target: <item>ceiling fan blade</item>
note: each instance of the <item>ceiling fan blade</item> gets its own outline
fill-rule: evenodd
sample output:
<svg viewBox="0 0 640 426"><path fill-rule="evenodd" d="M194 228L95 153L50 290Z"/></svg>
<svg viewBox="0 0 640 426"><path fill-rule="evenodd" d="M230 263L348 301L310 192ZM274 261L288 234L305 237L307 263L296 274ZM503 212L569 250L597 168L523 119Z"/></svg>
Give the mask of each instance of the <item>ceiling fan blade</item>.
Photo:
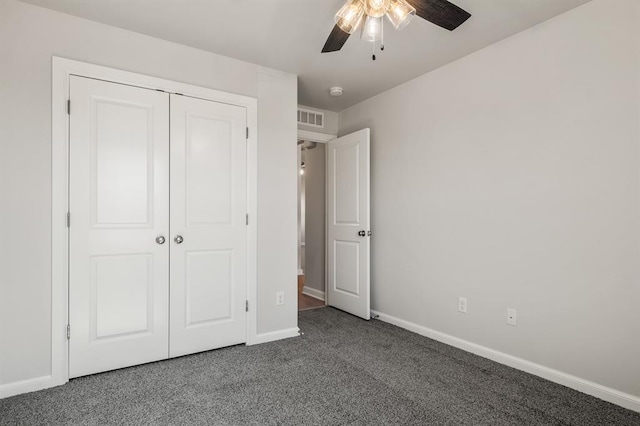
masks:
<svg viewBox="0 0 640 426"><path fill-rule="evenodd" d="M336 24L330 34L321 52L324 53L338 51L341 49L349 37L351 35L341 30Z"/></svg>
<svg viewBox="0 0 640 426"><path fill-rule="evenodd" d="M407 0L416 10L416 15L443 28L452 31L466 21L471 15L471 14L446 0Z"/></svg>

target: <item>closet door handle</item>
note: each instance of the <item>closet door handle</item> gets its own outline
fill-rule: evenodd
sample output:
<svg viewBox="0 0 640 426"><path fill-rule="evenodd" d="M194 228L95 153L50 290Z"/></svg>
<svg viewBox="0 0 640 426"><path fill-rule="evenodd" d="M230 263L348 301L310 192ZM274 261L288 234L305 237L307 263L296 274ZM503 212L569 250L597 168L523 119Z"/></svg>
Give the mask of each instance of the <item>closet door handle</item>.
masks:
<svg viewBox="0 0 640 426"><path fill-rule="evenodd" d="M182 236L180 235L176 235L174 239L175 243L177 244L181 244L184 240Z"/></svg>
<svg viewBox="0 0 640 426"><path fill-rule="evenodd" d="M166 241L164 236L157 236L155 240L157 244L161 245L165 243L165 241Z"/></svg>

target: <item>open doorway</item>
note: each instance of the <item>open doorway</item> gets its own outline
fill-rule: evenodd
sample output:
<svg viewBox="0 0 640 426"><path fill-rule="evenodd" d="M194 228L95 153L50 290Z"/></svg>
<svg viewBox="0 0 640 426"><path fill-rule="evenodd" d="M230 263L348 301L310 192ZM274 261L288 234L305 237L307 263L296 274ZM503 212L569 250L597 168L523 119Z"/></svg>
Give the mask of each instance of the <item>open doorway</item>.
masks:
<svg viewBox="0 0 640 426"><path fill-rule="evenodd" d="M298 290L299 310L328 305L343 310L366 320L370 319L370 238L372 234L370 224L370 129L366 128L340 137L298 130L298 246L298 265L299 269Z"/></svg>
<svg viewBox="0 0 640 426"><path fill-rule="evenodd" d="M299 168L298 183L298 310L312 309L325 306L325 242L326 238L325 229L326 176L325 153L325 144L306 140L298 140L298 164Z"/></svg>

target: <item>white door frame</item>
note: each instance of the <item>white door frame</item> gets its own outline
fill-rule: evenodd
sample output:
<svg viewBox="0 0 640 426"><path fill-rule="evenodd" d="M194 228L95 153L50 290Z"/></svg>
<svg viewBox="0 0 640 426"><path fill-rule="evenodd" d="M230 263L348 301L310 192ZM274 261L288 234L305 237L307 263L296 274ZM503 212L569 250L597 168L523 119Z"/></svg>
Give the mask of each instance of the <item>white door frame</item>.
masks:
<svg viewBox="0 0 640 426"><path fill-rule="evenodd" d="M250 218L247 233L247 298L251 308L247 314L247 345L259 343L257 336L257 147L258 136L257 115L257 99L244 96L105 67L53 56L52 65L52 250L51 278L52 282L51 329L51 380L46 387L61 385L69 381L67 328L68 320L68 238L67 215L69 200L68 186L69 123L67 108L70 76L75 75L174 93L245 107L247 111L247 124L249 131L247 150L247 205Z"/></svg>
<svg viewBox="0 0 640 426"><path fill-rule="evenodd" d="M312 142L321 143L325 144L332 140L337 138L337 135L331 134L326 134L317 132L298 129L297 134L297 140L302 140ZM327 235L326 231L327 227L327 216L325 210L325 271L324 294L324 301L327 306L327 282L328 264L327 257L328 253L327 244ZM325 189L325 206L328 201ZM298 176L298 184L300 184L299 174ZM298 244L300 244L300 240L298 237ZM326 177L325 179L325 187L326 185Z"/></svg>
<svg viewBox="0 0 640 426"><path fill-rule="evenodd" d="M299 140L303 140L313 142L322 143L326 143L332 140L337 138L337 135L320 133L319 132L309 131L298 129L297 134Z"/></svg>

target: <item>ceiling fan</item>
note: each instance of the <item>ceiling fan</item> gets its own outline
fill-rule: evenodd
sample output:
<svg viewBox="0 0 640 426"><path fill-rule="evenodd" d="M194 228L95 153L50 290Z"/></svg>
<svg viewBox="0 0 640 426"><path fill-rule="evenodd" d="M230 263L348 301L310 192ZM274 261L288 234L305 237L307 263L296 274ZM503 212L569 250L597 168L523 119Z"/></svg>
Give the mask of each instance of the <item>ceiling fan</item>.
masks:
<svg viewBox="0 0 640 426"><path fill-rule="evenodd" d="M383 35L383 18L385 14L396 30L400 30L407 26L416 15L443 28L452 31L466 21L471 15L464 10L446 0L348 0L335 15L335 25L323 47L322 53L339 51L350 36L360 27L362 28L361 39L374 43L374 50L373 59L375 60L375 42L381 41L381 50L384 50Z"/></svg>

